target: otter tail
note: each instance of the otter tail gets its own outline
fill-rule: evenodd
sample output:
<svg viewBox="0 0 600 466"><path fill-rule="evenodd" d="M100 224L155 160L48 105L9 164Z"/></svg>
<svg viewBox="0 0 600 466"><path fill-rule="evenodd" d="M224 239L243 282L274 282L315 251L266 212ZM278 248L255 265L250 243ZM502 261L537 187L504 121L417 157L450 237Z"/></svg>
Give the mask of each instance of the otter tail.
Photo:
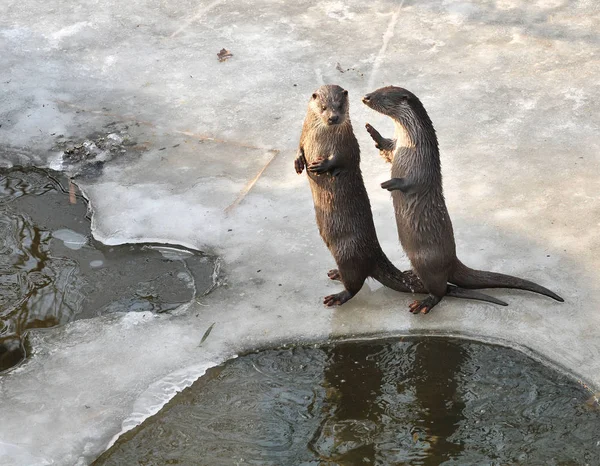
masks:
<svg viewBox="0 0 600 466"><path fill-rule="evenodd" d="M383 253L382 257L377 261L377 265L371 276L385 286L400 292L429 294L419 278L413 271L402 272L394 266ZM505 302L485 294L470 290L466 290L453 285L448 285L447 292L447 296L476 300L507 306Z"/></svg>
<svg viewBox="0 0 600 466"><path fill-rule="evenodd" d="M475 270L468 267L457 259L455 268L452 275L449 279L450 282L464 288L471 289L494 288L509 288L526 290L541 294L550 297L559 302L564 302L564 299L552 291L533 282L508 275L492 272Z"/></svg>

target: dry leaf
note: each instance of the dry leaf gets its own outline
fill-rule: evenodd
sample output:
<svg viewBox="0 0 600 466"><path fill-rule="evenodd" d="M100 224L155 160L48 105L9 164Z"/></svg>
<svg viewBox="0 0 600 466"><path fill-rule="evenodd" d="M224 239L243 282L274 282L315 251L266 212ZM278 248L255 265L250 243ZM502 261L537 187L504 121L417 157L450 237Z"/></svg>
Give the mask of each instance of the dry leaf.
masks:
<svg viewBox="0 0 600 466"><path fill-rule="evenodd" d="M228 50L224 48L220 50L220 51L217 55L218 58L221 63L234 55Z"/></svg>

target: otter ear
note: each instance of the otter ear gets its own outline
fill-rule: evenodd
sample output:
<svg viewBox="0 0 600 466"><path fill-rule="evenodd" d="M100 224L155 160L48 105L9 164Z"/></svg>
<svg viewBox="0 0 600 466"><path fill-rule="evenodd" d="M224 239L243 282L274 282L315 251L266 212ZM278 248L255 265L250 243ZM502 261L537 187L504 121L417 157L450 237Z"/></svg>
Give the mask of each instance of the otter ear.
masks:
<svg viewBox="0 0 600 466"><path fill-rule="evenodd" d="M318 95L315 93L312 94L312 99L317 99Z"/></svg>
<svg viewBox="0 0 600 466"><path fill-rule="evenodd" d="M348 95L348 91L347 90L343 90L343 93L346 97Z"/></svg>

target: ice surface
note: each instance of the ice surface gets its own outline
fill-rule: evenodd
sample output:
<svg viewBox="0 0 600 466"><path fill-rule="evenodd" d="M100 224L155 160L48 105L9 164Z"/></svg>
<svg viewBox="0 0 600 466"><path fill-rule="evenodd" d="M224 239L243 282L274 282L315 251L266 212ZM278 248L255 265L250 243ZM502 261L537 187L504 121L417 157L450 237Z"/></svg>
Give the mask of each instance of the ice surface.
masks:
<svg viewBox="0 0 600 466"><path fill-rule="evenodd" d="M78 180L92 204L94 237L109 244L146 241L175 243L221 254L227 284L185 306L173 315L127 314L82 321L31 335L34 352L27 363L0 378L0 465L86 464L108 445L113 437L151 413L210 366L247 349L272 343L322 339L337 336L441 332L497 339L528 347L600 388L600 178L600 108L599 11L590 3L512 1L492 2L439 1L401 5L393 1L358 2L199 2L84 2L68 14L59 1L9 0L0 19L0 81L5 91L0 98L0 163L60 165L56 139L62 135L80 143L113 133L110 122L125 123L139 155L116 157ZM426 317L409 315L406 308L412 297L383 288L364 290L343 308L323 309L321 297L341 287L325 277L333 262L317 232L307 179L294 173L292 163L308 97L321 82L336 82L350 90L352 120L363 151L363 170L382 247L402 269L408 265L398 243L389 195L377 187L390 169L379 158L362 126L368 121L387 136L393 125L361 104L359 96L375 87L394 82L419 94L434 121L441 143L446 198L455 228L459 256L468 265L527 277L555 290L565 298L565 304L525 292L499 290L490 292L510 303L508 308L448 299ZM216 55L225 46L234 56L220 64ZM210 336L199 346L202 336L214 322Z"/></svg>

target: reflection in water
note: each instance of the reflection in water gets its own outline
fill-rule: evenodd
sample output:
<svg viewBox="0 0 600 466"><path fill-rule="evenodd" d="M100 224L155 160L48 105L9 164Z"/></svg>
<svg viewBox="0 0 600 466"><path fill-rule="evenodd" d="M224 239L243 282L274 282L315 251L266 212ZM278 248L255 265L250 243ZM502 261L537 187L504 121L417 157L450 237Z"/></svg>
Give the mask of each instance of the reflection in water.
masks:
<svg viewBox="0 0 600 466"><path fill-rule="evenodd" d="M462 445L448 440L452 435L463 418L462 411L464 404L457 393L458 379L465 353L462 347L446 340L434 339L416 343L397 353L391 352L385 345L373 344L365 355L365 345L341 345L333 347L328 365L325 369L326 398L324 408L325 419L318 433L318 440L310 442L318 456L332 458L341 464L372 464L376 461L385 464L408 462L412 464L438 465L451 458L457 457L462 450ZM408 401L414 406L411 410L403 407ZM398 411L403 414L402 418L397 417ZM398 429L400 421L402 428Z"/></svg>
<svg viewBox="0 0 600 466"><path fill-rule="evenodd" d="M3 327L0 333L0 370L13 366L23 358L25 353L21 338L28 329L50 327L71 320L81 304L82 296L78 291L81 287L74 272L77 268L76 261L66 257L56 257L50 254L51 232L32 223L30 217L23 212L20 205L28 205L23 200L29 196L42 196L48 193L62 192L62 185L56 180L48 177L41 171L33 170L27 175L20 170L5 170L0 177L0 315ZM65 207L76 211L84 221L87 208L80 200L78 205L70 206L65 203ZM54 205L48 204L46 210L51 211ZM45 211L44 217L52 214Z"/></svg>
<svg viewBox="0 0 600 466"><path fill-rule="evenodd" d="M376 452L375 446L377 426L383 422L384 405L381 401L381 392L385 367L379 368L379 359L376 355L381 352L383 346L375 345L371 347L370 354L366 355L363 347L359 345L340 345L332 348L324 372L325 399L321 414L323 421L309 446L320 458L327 458L343 464L348 461L352 464L371 464Z"/></svg>
<svg viewBox="0 0 600 466"><path fill-rule="evenodd" d="M465 350L460 346L446 340L426 340L415 345L415 355L411 377L416 397L422 414L421 419L415 419L415 426L413 436L416 442L425 442L422 461L417 464L432 465L438 465L453 458L457 458L463 449L462 442L454 442L450 440L459 425L464 418L462 412L465 406L464 402L457 391L463 362L466 356Z"/></svg>
<svg viewBox="0 0 600 466"><path fill-rule="evenodd" d="M86 203L76 186L59 173L37 169L0 169L0 371L13 367L25 357L24 337L29 329L53 327L83 317L90 317L107 312L141 310L165 312L191 300L196 292L201 293L211 286L214 260L210 257L172 248L162 253L142 245L107 248L91 239Z"/></svg>
<svg viewBox="0 0 600 466"><path fill-rule="evenodd" d="M440 465L519 464L595 464L600 443L600 417L598 411L586 406L587 393L576 383L514 350L480 343L440 338L421 338L402 341L350 342L313 347L267 350L240 357L212 370L204 377L178 395L160 412L120 438L115 445L96 460L95 465L231 465L236 464L279 465Z"/></svg>

